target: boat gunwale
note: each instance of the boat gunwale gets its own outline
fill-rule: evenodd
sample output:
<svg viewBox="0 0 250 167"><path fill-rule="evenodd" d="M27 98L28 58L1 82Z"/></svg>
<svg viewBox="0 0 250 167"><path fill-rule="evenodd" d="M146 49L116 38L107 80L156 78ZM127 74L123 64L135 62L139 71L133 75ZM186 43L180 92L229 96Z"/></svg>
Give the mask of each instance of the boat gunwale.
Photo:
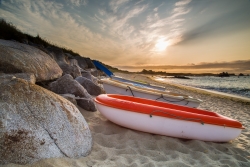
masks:
<svg viewBox="0 0 250 167"><path fill-rule="evenodd" d="M114 80L121 82L123 81L118 80L121 79L122 80L126 80L124 82L129 83L129 82L137 84L135 83L137 83L142 85L156 87L157 88L166 89L166 87L164 86L157 85L149 83L141 83L137 81L132 80L123 78L124 77L116 76L111 76L111 79ZM116 78L120 78L118 79ZM153 87L152 89L154 89Z"/></svg>

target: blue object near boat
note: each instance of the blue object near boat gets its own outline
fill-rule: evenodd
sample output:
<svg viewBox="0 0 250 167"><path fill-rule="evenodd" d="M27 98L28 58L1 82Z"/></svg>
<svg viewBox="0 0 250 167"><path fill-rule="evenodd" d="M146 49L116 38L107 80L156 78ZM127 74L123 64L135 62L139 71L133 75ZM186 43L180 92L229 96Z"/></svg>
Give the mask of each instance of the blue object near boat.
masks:
<svg viewBox="0 0 250 167"><path fill-rule="evenodd" d="M102 71L111 78L115 80L118 80L119 81L133 84L135 86L144 88L143 87L154 89L163 90L163 91L167 88L160 86L156 85L146 84L138 82L131 80L125 79L121 77L116 76L107 68L101 63L100 62L96 60L92 60L92 61L96 67L98 69Z"/></svg>
<svg viewBox="0 0 250 167"><path fill-rule="evenodd" d="M95 60L92 60L92 61L96 67L98 69L102 71L107 75L110 77L113 75L114 75L111 71L102 64L99 62Z"/></svg>

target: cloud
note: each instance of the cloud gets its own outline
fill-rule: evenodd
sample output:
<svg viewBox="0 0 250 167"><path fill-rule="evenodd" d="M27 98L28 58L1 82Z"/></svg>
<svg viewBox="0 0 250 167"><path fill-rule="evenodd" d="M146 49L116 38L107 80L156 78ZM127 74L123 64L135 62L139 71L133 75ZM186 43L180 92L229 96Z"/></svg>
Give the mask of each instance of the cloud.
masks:
<svg viewBox="0 0 250 167"><path fill-rule="evenodd" d="M239 31L249 29L250 23L249 21L245 21L249 19L249 12L245 12L250 10L249 9L249 5L247 5L241 4L232 9L229 9L225 11L219 13L213 14L216 16L206 20L209 20L207 21L202 20L200 21L198 20L194 21L200 23L195 26L187 31L183 32L182 40L177 44L179 45L183 45L194 40L199 39L204 39L208 37L215 36L220 36L225 35L232 34ZM216 8L216 6L213 6L208 9L204 9L201 11L201 15L205 17L207 17L207 13L204 13L204 10L209 10Z"/></svg>
<svg viewBox="0 0 250 167"><path fill-rule="evenodd" d="M174 18L178 16L188 14L190 11L190 9L186 9L185 7L176 7L175 9L174 7L172 18Z"/></svg>
<svg viewBox="0 0 250 167"><path fill-rule="evenodd" d="M69 0L71 3L72 4L75 6L79 6L78 7L82 5L85 6L88 4L88 0Z"/></svg>
<svg viewBox="0 0 250 167"><path fill-rule="evenodd" d="M128 7L128 1L112 1L112 3L109 3L109 7L115 12L112 12L107 8L101 8L98 10L98 14L95 15L95 19L97 19L97 23L102 27L103 33L110 38L112 38L114 42L116 42L118 46L113 48L117 50L120 49L120 52L117 51L113 56L113 60L117 61L122 60L128 59L134 57L136 62L136 55L142 55L144 51L138 49L138 45L140 45L141 41L141 37L139 33L140 28L138 23L134 24L134 20L138 19L145 11L149 6L146 4L130 4ZM130 2L133 3L135 2Z"/></svg>
<svg viewBox="0 0 250 167"><path fill-rule="evenodd" d="M188 4L192 1L190 0L186 1L180 1L174 4L172 11L167 17L161 18L155 18L154 15L149 15L147 18L147 23L146 27L148 27L148 31L150 35L156 37L154 38L153 38L151 42L153 42L157 41L159 36L164 36L167 42L168 40L170 44L170 45L174 45L182 40L183 32L183 25L185 22L185 18L181 16L183 16L187 14L192 10L186 6ZM154 34L150 32L155 32Z"/></svg>
<svg viewBox="0 0 250 167"><path fill-rule="evenodd" d="M183 6L188 4L193 0L182 0L184 1L179 1L175 3L175 6Z"/></svg>
<svg viewBox="0 0 250 167"><path fill-rule="evenodd" d="M114 13L117 13L117 11L121 6L129 1L130 0L111 0L109 4L111 8Z"/></svg>
<svg viewBox="0 0 250 167"><path fill-rule="evenodd" d="M133 33L131 29L134 25L130 23L130 20L136 17L146 10L147 6L145 5L141 5L131 6L131 8L128 8L125 4L129 1L125 0L121 0L117 1L111 1L109 4L110 9L114 12L113 13L108 12L111 10L102 8L101 7L98 11L98 15L94 15L100 25L105 28L102 30L108 33L114 37L118 37L117 36L121 39L125 38L123 37L127 37ZM126 32L128 28L129 29L130 29L128 32Z"/></svg>

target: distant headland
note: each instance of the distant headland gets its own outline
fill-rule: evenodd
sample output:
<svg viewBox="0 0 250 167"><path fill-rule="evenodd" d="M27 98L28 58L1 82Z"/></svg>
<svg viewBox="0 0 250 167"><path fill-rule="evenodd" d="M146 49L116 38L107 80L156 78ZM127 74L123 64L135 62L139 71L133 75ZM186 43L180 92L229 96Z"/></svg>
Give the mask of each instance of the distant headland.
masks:
<svg viewBox="0 0 250 167"><path fill-rule="evenodd" d="M142 71L138 72L131 72L126 70L122 70L108 65L104 64L107 68L113 72L131 73L140 74L145 74L156 75L167 76L171 76L175 78L185 79L189 79L191 78L185 76L213 76L222 77L239 76L249 76L249 74L245 74L239 73L241 74L237 75L233 73L223 72L215 74L216 73L200 73L196 74L190 73L170 73L162 71L156 71L143 69Z"/></svg>

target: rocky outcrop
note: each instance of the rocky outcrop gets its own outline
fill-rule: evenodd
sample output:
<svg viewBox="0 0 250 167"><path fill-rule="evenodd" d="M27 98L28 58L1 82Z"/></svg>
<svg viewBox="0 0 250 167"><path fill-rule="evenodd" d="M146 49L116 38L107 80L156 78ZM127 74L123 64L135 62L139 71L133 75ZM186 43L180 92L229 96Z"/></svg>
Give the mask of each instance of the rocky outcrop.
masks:
<svg viewBox="0 0 250 167"><path fill-rule="evenodd" d="M68 58L67 58L62 50L62 49L55 47L51 47L53 46L49 47L46 48L49 53L50 56L56 61L58 65L63 64L68 64Z"/></svg>
<svg viewBox="0 0 250 167"><path fill-rule="evenodd" d="M176 75L172 78L185 79L191 79L191 78L181 75Z"/></svg>
<svg viewBox="0 0 250 167"><path fill-rule="evenodd" d="M82 99L77 99L77 104L84 109L88 110L89 111L96 111L96 108L92 97L81 84L74 80L72 76L68 74L66 74L57 80L49 84L49 89L54 92L58 94L73 94L77 97L79 97Z"/></svg>
<svg viewBox="0 0 250 167"><path fill-rule="evenodd" d="M41 87L21 79L17 78L10 79L6 78L0 80L0 151L0 164L15 163L21 164L32 163L41 159L56 157L64 157L75 158L88 155L90 153L92 145L92 137L87 123L77 108L70 102L64 98L56 94Z"/></svg>
<svg viewBox="0 0 250 167"><path fill-rule="evenodd" d="M69 63L71 66L75 65L79 67L80 68L78 64L78 61L75 59L69 59ZM67 55L69 55L68 53Z"/></svg>
<svg viewBox="0 0 250 167"><path fill-rule="evenodd" d="M90 73L92 72L86 71L85 70L81 72L82 77L84 77L90 80L97 85L98 85L98 79L94 76Z"/></svg>
<svg viewBox="0 0 250 167"><path fill-rule="evenodd" d="M75 95L71 94L60 94L60 96L61 96L73 103L73 104L81 106L84 106L86 108L88 105L89 107L89 110L88 107L87 110L92 111L92 110L95 111L95 109L92 109L92 105L90 105L90 107L89 104L88 104L90 100L85 99L87 98L75 97ZM80 102L80 105L79 104Z"/></svg>
<svg viewBox="0 0 250 167"><path fill-rule="evenodd" d="M97 96L101 94L103 92L101 87L93 83L90 79L82 77L77 77L75 80L81 84L87 91L88 93L92 95Z"/></svg>
<svg viewBox="0 0 250 167"><path fill-rule="evenodd" d="M69 74L74 78L79 77L77 76L81 76L81 71L80 67L76 65L62 64L60 65L59 65L63 71L63 75L68 74Z"/></svg>
<svg viewBox="0 0 250 167"><path fill-rule="evenodd" d="M80 106L80 107L86 109L84 110L92 111L96 111L95 105L93 103L92 99L78 97L74 97L76 96L72 94L60 94L60 95L74 104Z"/></svg>
<svg viewBox="0 0 250 167"><path fill-rule="evenodd" d="M96 77L100 76L100 71L95 68L90 68L92 69L87 69L85 70L91 73L91 75L92 75Z"/></svg>
<svg viewBox="0 0 250 167"><path fill-rule="evenodd" d="M31 163L45 158L64 157L75 158L88 155L91 151L92 139L88 125L76 106L77 105L86 110L91 111L96 111L95 104L91 95L98 95L104 92L102 87L99 85L98 80L95 76L99 76L99 72L95 67L90 58L82 57L74 52L51 45L46 42L38 42L35 40L31 41L26 39L24 44L13 41L0 40L0 164L14 163L21 164ZM79 82L73 79L79 77ZM35 37L40 41L39 37Z"/></svg>
<svg viewBox="0 0 250 167"><path fill-rule="evenodd" d="M0 71L4 72L5 73L32 73L35 75L36 79L37 82L56 79L62 76L62 71L60 67L58 65L49 55L38 49L34 47L16 42L4 40L0 40Z"/></svg>
<svg viewBox="0 0 250 167"><path fill-rule="evenodd" d="M91 60L90 58L85 58L85 60L87 64L89 69L94 68L96 68L94 64Z"/></svg>
<svg viewBox="0 0 250 167"><path fill-rule="evenodd" d="M84 58L80 56L74 56L74 59L76 59L80 68L85 69L89 68L88 67L88 65L85 59L86 58Z"/></svg>
<svg viewBox="0 0 250 167"><path fill-rule="evenodd" d="M91 98L84 98L78 97L76 98L77 104L77 105L84 109L88 111L95 111L97 110L93 99Z"/></svg>
<svg viewBox="0 0 250 167"><path fill-rule="evenodd" d="M232 75L227 72L221 72L223 73L219 73L218 76L221 77L230 77L230 75Z"/></svg>
<svg viewBox="0 0 250 167"><path fill-rule="evenodd" d="M73 56L67 53L65 54L62 50L62 49L54 47L50 47L47 49L50 54L52 57L57 63L63 71L63 74L61 75L69 74L74 78L81 76L81 69L78 65L78 63L76 59L73 60L72 58ZM72 59L69 59L70 58Z"/></svg>
<svg viewBox="0 0 250 167"><path fill-rule="evenodd" d="M91 97L88 93L78 82L74 80L72 76L68 74L66 74L57 80L49 84L49 89L54 92L58 94L65 94L69 93L70 94L74 94L76 96L89 98Z"/></svg>

